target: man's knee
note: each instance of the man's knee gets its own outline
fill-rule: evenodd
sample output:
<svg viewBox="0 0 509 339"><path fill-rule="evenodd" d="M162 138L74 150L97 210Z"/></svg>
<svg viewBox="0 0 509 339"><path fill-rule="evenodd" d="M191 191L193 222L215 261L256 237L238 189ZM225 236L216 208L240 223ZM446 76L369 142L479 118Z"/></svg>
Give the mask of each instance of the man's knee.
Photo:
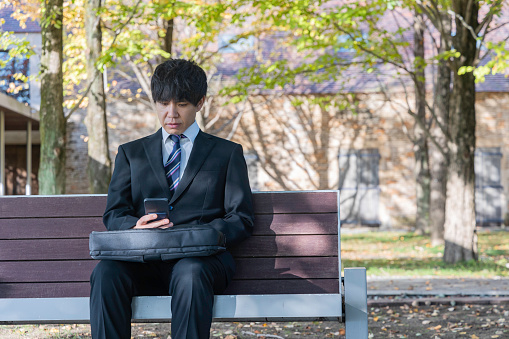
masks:
<svg viewBox="0 0 509 339"><path fill-rule="evenodd" d="M206 261L201 258L183 258L174 266L172 274L172 283L181 287L192 287L206 285L213 285L213 279L211 271L209 265L207 265Z"/></svg>

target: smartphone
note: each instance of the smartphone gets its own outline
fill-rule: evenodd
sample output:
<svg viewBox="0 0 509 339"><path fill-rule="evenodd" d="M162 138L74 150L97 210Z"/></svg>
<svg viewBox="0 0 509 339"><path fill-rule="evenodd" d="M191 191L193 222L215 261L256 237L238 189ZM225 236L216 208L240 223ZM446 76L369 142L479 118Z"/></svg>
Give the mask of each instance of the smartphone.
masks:
<svg viewBox="0 0 509 339"><path fill-rule="evenodd" d="M157 214L158 218L154 220L159 220L167 218L169 219L169 214L168 199L166 198L145 198L144 201L145 210L145 214Z"/></svg>

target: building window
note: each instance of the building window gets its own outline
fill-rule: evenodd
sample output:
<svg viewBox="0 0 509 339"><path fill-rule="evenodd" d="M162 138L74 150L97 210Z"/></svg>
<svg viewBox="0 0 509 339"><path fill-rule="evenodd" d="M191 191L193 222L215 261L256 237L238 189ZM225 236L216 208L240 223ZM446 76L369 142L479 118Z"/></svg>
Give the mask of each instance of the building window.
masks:
<svg viewBox="0 0 509 339"><path fill-rule="evenodd" d="M500 147L491 147L489 148L478 148L475 153L475 197L476 223L483 226L494 225L501 225L504 221L502 217L503 187L501 184L501 161L502 155Z"/></svg>
<svg viewBox="0 0 509 339"><path fill-rule="evenodd" d="M29 84L18 77L21 75L28 77L29 75L29 60L24 57L17 57L9 59L8 51L2 50L4 51L0 51L0 60L9 60L6 64L4 68L0 68L0 91L14 98L23 103L30 104L30 97Z"/></svg>
<svg viewBox="0 0 509 339"><path fill-rule="evenodd" d="M378 210L379 210L379 197L380 193L379 184L379 162L380 156L377 149L363 149L361 150L350 150L340 151L339 158L339 189L341 190L340 197L340 218L342 223L352 224L380 225Z"/></svg>

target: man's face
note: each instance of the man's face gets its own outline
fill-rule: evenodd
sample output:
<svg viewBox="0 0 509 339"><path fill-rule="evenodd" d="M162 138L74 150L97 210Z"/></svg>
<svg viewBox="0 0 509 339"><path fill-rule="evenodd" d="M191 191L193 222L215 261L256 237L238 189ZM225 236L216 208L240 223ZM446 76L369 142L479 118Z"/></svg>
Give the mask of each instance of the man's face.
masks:
<svg viewBox="0 0 509 339"><path fill-rule="evenodd" d="M203 105L205 97L199 101L197 107L187 101L181 101L177 102L173 101L167 102L156 102L156 111L162 127L170 134L174 134L176 135L184 133L185 130L194 123L196 117L196 113L200 110Z"/></svg>

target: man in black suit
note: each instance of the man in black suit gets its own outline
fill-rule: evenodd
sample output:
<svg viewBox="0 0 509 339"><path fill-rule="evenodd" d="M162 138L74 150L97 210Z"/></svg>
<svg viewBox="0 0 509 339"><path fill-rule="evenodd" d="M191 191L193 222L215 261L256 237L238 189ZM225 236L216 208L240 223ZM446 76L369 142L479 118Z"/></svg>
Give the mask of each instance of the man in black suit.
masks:
<svg viewBox="0 0 509 339"><path fill-rule="evenodd" d="M251 191L241 145L204 133L199 128L195 120L196 114L203 105L207 89L207 82L205 72L192 61L171 59L157 66L151 81L152 96L156 106L157 115L162 126L155 134L119 146L108 194L107 205L103 220L108 230L166 228L181 224L209 225L225 234L227 248L239 243L251 234L254 220ZM186 258L164 262L139 263L104 260L98 263L91 276L91 292L90 305L92 336L96 339L130 338L131 306L132 297L138 295L172 295L172 317L171 334L173 339L200 339L209 338L214 294L222 293L231 280L235 270L234 257L227 251L220 254L207 257ZM155 221L156 214L145 215L144 198L169 198L169 219ZM170 164L178 155L179 162L176 167Z"/></svg>

